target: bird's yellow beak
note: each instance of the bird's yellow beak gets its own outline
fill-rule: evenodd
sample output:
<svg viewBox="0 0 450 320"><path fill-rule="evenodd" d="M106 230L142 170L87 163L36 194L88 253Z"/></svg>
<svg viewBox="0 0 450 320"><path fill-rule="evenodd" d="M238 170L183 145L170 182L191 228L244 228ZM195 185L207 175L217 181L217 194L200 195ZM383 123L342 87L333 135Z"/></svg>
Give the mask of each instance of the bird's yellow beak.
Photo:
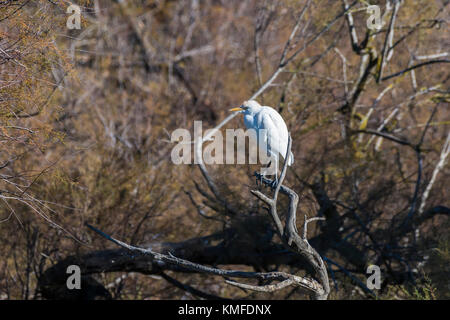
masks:
<svg viewBox="0 0 450 320"><path fill-rule="evenodd" d="M229 109L230 112L240 111L244 110L240 107L235 108Z"/></svg>

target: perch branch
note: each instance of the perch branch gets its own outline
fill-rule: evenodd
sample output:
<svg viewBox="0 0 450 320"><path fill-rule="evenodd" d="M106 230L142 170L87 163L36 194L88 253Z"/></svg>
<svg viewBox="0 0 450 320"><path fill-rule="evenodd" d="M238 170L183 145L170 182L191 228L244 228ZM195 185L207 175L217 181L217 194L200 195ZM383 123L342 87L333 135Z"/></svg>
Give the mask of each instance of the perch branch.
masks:
<svg viewBox="0 0 450 320"><path fill-rule="evenodd" d="M281 186L285 178L289 156L291 149L292 140L289 134L287 151L284 158L285 160L280 178L272 198L270 198L258 191L252 190L252 193L269 206L269 211L277 227L278 232L281 239L286 248L305 258L313 268L317 275L322 289L320 294L317 290L314 295L316 299L326 299L330 291L327 269L322 259L315 249L311 247L306 239L306 233L303 234L303 238L299 236L296 226L296 214L299 198L296 192L285 186ZM277 206L278 195L279 191L289 196L289 206L286 218L286 223L284 229L278 214L276 206ZM254 173L265 185L271 185L272 181L268 179L263 179L259 173ZM314 218L308 219L305 217L304 232L308 223L316 220L324 219L322 218ZM271 287L267 289L264 285L256 290L269 290L274 289Z"/></svg>

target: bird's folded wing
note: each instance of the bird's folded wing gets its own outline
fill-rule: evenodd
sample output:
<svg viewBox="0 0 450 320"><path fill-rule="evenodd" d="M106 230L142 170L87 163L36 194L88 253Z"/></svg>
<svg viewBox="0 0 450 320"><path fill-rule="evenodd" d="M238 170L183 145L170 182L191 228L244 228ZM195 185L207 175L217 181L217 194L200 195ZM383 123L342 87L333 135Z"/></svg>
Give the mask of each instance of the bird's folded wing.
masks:
<svg viewBox="0 0 450 320"><path fill-rule="evenodd" d="M289 135L286 124L281 116L277 111L272 108L265 107L261 114L261 127L267 130L267 145L268 150L278 156L279 152L284 159L287 151ZM294 161L294 157L291 151L288 161L288 165L292 165Z"/></svg>
<svg viewBox="0 0 450 320"><path fill-rule="evenodd" d="M264 138L263 140L267 146L267 150L269 153L273 153L277 156L280 151L279 130L273 118L270 113L266 112L262 112L261 117L259 124L260 129L264 129L265 131L262 136Z"/></svg>

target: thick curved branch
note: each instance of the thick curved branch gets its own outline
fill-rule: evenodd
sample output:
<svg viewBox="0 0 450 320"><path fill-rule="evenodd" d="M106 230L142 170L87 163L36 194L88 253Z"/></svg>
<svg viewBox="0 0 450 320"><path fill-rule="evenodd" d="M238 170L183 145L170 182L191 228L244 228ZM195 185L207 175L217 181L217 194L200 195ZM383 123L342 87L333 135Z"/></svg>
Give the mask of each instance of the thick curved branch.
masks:
<svg viewBox="0 0 450 320"><path fill-rule="evenodd" d="M327 269L321 257L318 253L308 242L304 232L304 237L299 237L296 225L296 214L299 197L296 192L285 186L282 189L282 184L285 178L289 156L291 149L292 140L289 134L288 145L285 157L286 161L284 163L281 175L272 199L257 191L253 190L252 193L269 206L270 213L277 226L278 232L282 241L286 248L304 257L313 268L319 280L321 290L312 290L316 299L327 299L330 290ZM281 191L289 196L289 207L284 230L277 212L277 207L278 192ZM309 222L320 219L321 218L313 218L309 220L305 217L304 229ZM271 181L267 179L261 179L262 182L271 184ZM268 290L267 287L261 290Z"/></svg>
<svg viewBox="0 0 450 320"><path fill-rule="evenodd" d="M141 255L147 255L153 258L156 263L160 262L188 269L195 272L217 275L224 277L243 278L269 281L270 280L284 281L289 280L299 286L316 293L318 295L323 296L324 294L322 286L312 279L297 276L282 272L269 272L265 273L259 272L248 272L236 270L228 270L211 267L199 264L183 259L176 257L170 253L166 254L159 253L154 251L150 248L147 249L130 245L114 238L100 230L88 224L87 225L89 228L106 239L125 249L129 250L130 252L137 253Z"/></svg>

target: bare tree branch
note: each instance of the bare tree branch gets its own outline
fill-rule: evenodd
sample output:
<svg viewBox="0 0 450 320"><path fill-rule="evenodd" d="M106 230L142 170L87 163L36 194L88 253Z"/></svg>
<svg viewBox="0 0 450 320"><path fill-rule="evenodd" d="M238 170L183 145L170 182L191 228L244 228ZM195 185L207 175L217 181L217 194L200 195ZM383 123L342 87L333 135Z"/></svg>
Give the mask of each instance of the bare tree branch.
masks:
<svg viewBox="0 0 450 320"><path fill-rule="evenodd" d="M389 25L387 33L386 33L384 45L382 52L381 58L380 67L377 77L377 82L379 83L382 79L384 69L386 62L386 60L388 60L387 54L390 47L392 47L392 42L395 22L398 11L400 7L401 1L402 0L394 0L394 8L391 16Z"/></svg>
<svg viewBox="0 0 450 320"><path fill-rule="evenodd" d="M447 137L441 152L440 157L440 158L433 171L432 176L422 196L421 203L421 204L418 211L419 215L423 214L426 204L428 197L436 179L439 172L444 168L447 158L450 153L450 133L448 133Z"/></svg>
<svg viewBox="0 0 450 320"><path fill-rule="evenodd" d="M166 254L157 253L151 249L146 249L130 245L123 242L112 237L100 230L86 223L86 226L104 238L123 248L135 253L151 256L156 262L160 261L174 265L180 266L196 272L217 275L224 277L242 278L264 280L275 280L282 281L290 280L291 284L295 284L321 296L325 295L321 285L316 282L315 280L304 277L300 277L283 272L270 272L266 273L254 272L249 272L234 270L228 270L215 268L202 265L185 260L174 256L170 253Z"/></svg>
<svg viewBox="0 0 450 320"><path fill-rule="evenodd" d="M314 248L312 248L305 237L299 237L296 225L296 214L299 196L294 191L287 187L281 187L284 180L288 161L286 160L284 163L281 175L272 199L269 198L260 192L252 189L252 193L269 206L270 213L277 226L279 235L285 246L290 250L304 257L312 266L318 278L322 289L321 292L317 291L315 293L315 299L326 299L330 291L327 269L326 268L321 257ZM289 206L284 229L282 229L282 225L277 212L277 207L278 192L281 190L289 196ZM288 147L284 160L289 158L292 140L289 134ZM308 222L319 220L317 219L308 220L305 216L305 227ZM263 183L273 183L266 179L261 179ZM258 173L254 173L259 179L261 178Z"/></svg>

